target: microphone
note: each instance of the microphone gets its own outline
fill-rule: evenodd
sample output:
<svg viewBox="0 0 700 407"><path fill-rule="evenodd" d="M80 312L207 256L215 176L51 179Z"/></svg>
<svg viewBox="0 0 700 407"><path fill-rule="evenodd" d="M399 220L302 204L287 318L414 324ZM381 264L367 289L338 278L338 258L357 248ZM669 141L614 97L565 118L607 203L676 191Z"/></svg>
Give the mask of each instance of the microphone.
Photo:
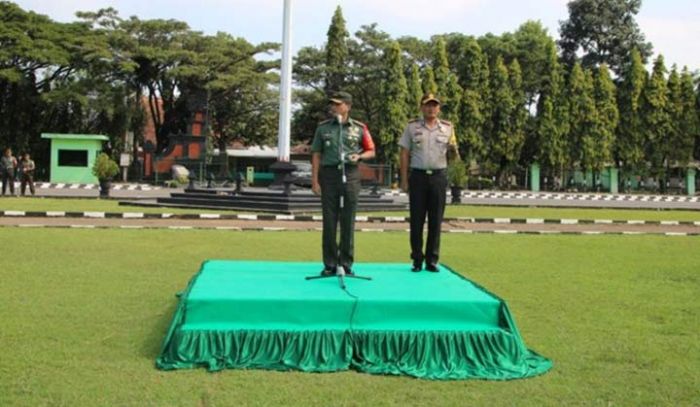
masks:
<svg viewBox="0 0 700 407"><path fill-rule="evenodd" d="M338 266L336 271L336 275L338 276L341 289L345 289L345 285L344 281L345 271L343 266Z"/></svg>

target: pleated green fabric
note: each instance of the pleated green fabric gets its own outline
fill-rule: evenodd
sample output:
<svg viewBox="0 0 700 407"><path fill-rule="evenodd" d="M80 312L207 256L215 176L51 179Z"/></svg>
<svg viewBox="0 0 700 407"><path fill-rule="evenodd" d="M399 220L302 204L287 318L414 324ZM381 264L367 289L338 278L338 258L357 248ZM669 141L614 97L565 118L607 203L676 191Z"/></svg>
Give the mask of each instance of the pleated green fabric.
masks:
<svg viewBox="0 0 700 407"><path fill-rule="evenodd" d="M214 371L231 368L244 369L297 370L311 372L330 372L351 369L374 374L406 375L424 379L447 380L475 378L497 380L524 378L542 374L552 367L551 361L528 349L523 341L505 302L486 290L446 267L442 273L418 276L409 272L403 264L365 264L356 266L356 272L373 277L373 281L347 280L347 292L340 290L336 279L305 281L303 276L318 273L318 264L297 263L206 261L182 294L156 363L157 368L166 370L201 367Z"/></svg>

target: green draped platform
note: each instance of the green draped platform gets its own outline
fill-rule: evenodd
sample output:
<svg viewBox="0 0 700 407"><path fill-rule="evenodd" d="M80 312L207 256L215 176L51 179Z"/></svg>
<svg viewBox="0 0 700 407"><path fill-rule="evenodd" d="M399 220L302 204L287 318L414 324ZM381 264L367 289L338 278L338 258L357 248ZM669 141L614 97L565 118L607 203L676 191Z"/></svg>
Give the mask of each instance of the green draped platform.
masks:
<svg viewBox="0 0 700 407"><path fill-rule="evenodd" d="M407 264L362 263L354 266L356 274L372 277L372 281L346 279L347 291L341 289L336 278L306 281L305 276L316 275L322 267L316 263L233 261L210 260L204 263L182 294L156 363L157 367L165 370L198 367L205 367L212 371L229 368L250 369L300 370L311 372L328 372L352 369L368 373L406 375L430 379L517 379L541 374L552 368L549 360L526 348L505 302L447 267L441 266L441 273L411 273Z"/></svg>

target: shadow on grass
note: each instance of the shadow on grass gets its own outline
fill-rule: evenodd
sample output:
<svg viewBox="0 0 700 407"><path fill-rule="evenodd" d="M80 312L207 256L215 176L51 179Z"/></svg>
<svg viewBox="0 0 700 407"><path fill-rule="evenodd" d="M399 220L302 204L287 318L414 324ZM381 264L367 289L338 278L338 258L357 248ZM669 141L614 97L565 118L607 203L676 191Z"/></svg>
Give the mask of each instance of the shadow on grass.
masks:
<svg viewBox="0 0 700 407"><path fill-rule="evenodd" d="M173 296L172 301L152 320L153 324L147 335L143 338L144 340L141 346L141 356L149 359L155 363L155 360L159 355L163 341L166 335L167 331L176 309L179 299L178 297Z"/></svg>

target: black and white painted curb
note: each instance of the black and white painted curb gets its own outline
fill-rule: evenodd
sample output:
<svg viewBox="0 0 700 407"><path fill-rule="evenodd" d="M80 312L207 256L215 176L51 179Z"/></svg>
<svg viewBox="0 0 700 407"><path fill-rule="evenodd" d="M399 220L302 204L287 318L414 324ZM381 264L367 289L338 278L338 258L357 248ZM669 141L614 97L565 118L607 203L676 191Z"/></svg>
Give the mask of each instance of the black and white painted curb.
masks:
<svg viewBox="0 0 700 407"><path fill-rule="evenodd" d="M111 229L134 230L192 230L254 232L321 232L322 228L318 227L312 228L257 227L218 226L214 227L198 226L155 226L133 225L61 225L19 224L17 225L5 225L0 227L10 228L35 229ZM689 237L700 236L700 232L695 233L675 232L655 232L621 231L608 232L604 231L551 231L547 230L535 231L501 230L478 230L458 229L456 230L446 230L442 233L457 234L484 234L507 235L619 235L627 236L638 235L650 235L676 237ZM410 229L388 229L360 228L357 232L374 233L382 233L389 232L408 233Z"/></svg>
<svg viewBox="0 0 700 407"><path fill-rule="evenodd" d="M250 221L283 221L322 222L322 215L285 215L263 214L224 214L212 213L190 214L156 213L128 212L82 212L60 211L24 211L6 210L0 212L0 217L29 218L75 218L116 219L175 219L198 220L227 220ZM700 226L700 221L656 220L624 220L602 219L557 219L535 218L491 218L469 217L445 217L444 222L499 224L527 224L531 225L544 224L567 225L584 225L588 224L603 225L646 225L669 226ZM402 216L356 216L356 222L373 223L408 223L410 218Z"/></svg>
<svg viewBox="0 0 700 407"><path fill-rule="evenodd" d="M100 185L94 184L65 183L35 182L35 189L47 189L70 190L98 190ZM136 184L112 183L111 190L140 191L146 191L159 190L163 187L146 184ZM20 187L20 183L15 181L15 187L17 191Z"/></svg>
<svg viewBox="0 0 700 407"><path fill-rule="evenodd" d="M623 194L578 193L544 193L522 192L509 192L487 191L480 192L474 191L462 191L462 197L469 199L491 199L530 200L534 199L539 200L564 201L610 201L617 202L621 201L632 202L700 202L700 197L696 196L670 195ZM383 196L400 196L404 197L408 194L395 190L383 192Z"/></svg>

